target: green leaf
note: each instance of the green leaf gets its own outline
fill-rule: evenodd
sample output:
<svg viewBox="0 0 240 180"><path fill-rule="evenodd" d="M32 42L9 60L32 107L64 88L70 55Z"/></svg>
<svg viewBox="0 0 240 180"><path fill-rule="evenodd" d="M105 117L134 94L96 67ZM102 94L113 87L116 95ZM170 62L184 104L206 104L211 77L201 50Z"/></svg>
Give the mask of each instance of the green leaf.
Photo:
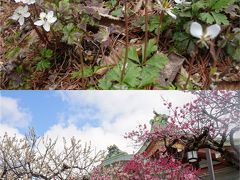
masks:
<svg viewBox="0 0 240 180"><path fill-rule="evenodd" d="M210 7L214 6L214 4L219 0L208 0L207 2L206 0L208 7Z"/></svg>
<svg viewBox="0 0 240 180"><path fill-rule="evenodd" d="M214 19L210 13L200 13L199 15L199 19L209 24L212 24L214 21Z"/></svg>
<svg viewBox="0 0 240 180"><path fill-rule="evenodd" d="M191 11L182 11L184 12L180 12L179 15L181 17L192 17L192 15Z"/></svg>
<svg viewBox="0 0 240 180"><path fill-rule="evenodd" d="M149 23L149 31L152 32L156 29L158 29L158 27L160 24L160 20L159 16L153 15L155 16L150 16ZM145 33L145 24L142 28L144 31Z"/></svg>
<svg viewBox="0 0 240 180"><path fill-rule="evenodd" d="M154 54L154 56L153 56L148 60L146 64L149 65L155 66L156 67L160 69L163 69L168 62L168 57L165 55L161 53L157 53L159 54Z"/></svg>
<svg viewBox="0 0 240 180"><path fill-rule="evenodd" d="M84 67L83 72L82 70L76 71L75 70L72 74L72 78L82 78L91 77L94 73L93 68L89 66L85 67Z"/></svg>
<svg viewBox="0 0 240 180"><path fill-rule="evenodd" d="M122 12L122 8L118 8L112 12L111 15L118 17L121 17L123 15Z"/></svg>
<svg viewBox="0 0 240 180"><path fill-rule="evenodd" d="M151 54L157 51L156 39L150 39L147 44L147 53L146 51L147 58L150 57ZM143 43L142 48L142 61L144 57L144 51L145 47Z"/></svg>
<svg viewBox="0 0 240 180"><path fill-rule="evenodd" d="M126 71L123 82L127 84L131 87L135 87L139 85L140 82L139 77L141 72L141 68L137 65L131 62L128 62L128 64L126 68Z"/></svg>
<svg viewBox="0 0 240 180"><path fill-rule="evenodd" d="M200 0L201 1L197 1L197 2L192 4L192 10L194 14L198 13L200 9L205 8L206 7L206 3L205 2Z"/></svg>
<svg viewBox="0 0 240 180"><path fill-rule="evenodd" d="M212 15L217 24L219 24L228 25L229 23L229 22L226 15L219 13L211 12Z"/></svg>
<svg viewBox="0 0 240 180"><path fill-rule="evenodd" d="M98 83L99 88L104 89L102 90L107 90L111 88L112 84L111 80L110 82L108 78L105 77L99 80L99 85Z"/></svg>
<svg viewBox="0 0 240 180"><path fill-rule="evenodd" d="M227 8L227 7L235 2L235 0L216 0L216 2L211 6L211 10L212 9L216 11L220 11L225 8Z"/></svg>
<svg viewBox="0 0 240 180"><path fill-rule="evenodd" d="M45 48L41 50L40 55L41 53L42 58L49 59L53 56L53 51L50 49Z"/></svg>
<svg viewBox="0 0 240 180"><path fill-rule="evenodd" d="M137 52L136 47L131 46L130 48L129 46L128 54L128 58L139 63L139 58Z"/></svg>
<svg viewBox="0 0 240 180"><path fill-rule="evenodd" d="M63 0L59 2L59 11L62 12L63 12L69 9L70 5L69 0Z"/></svg>
<svg viewBox="0 0 240 180"><path fill-rule="evenodd" d="M113 68L109 71L107 72L106 77L110 82L113 81L121 82L119 81L121 81L121 70L123 65L121 64L123 63L119 63L118 65Z"/></svg>
<svg viewBox="0 0 240 180"><path fill-rule="evenodd" d="M144 66L141 73L140 80L141 78L141 84L140 82L139 88L142 88L148 85L153 85L157 83L159 77L160 71L160 69L156 67L147 65L148 66Z"/></svg>
<svg viewBox="0 0 240 180"><path fill-rule="evenodd" d="M46 69L50 68L51 64L49 60L43 60L39 61L36 65L36 70L38 71L42 71Z"/></svg>
<svg viewBox="0 0 240 180"><path fill-rule="evenodd" d="M73 44L78 38L78 34L82 34L81 33L77 28L78 27L75 27L73 23L71 23L67 24L66 26L64 26L63 30L63 34L64 34L62 38L62 41L64 41L68 43L69 44Z"/></svg>
<svg viewBox="0 0 240 180"><path fill-rule="evenodd" d="M233 55L233 59L237 61L238 62L240 62L240 47L238 47L237 49L236 47L234 54Z"/></svg>

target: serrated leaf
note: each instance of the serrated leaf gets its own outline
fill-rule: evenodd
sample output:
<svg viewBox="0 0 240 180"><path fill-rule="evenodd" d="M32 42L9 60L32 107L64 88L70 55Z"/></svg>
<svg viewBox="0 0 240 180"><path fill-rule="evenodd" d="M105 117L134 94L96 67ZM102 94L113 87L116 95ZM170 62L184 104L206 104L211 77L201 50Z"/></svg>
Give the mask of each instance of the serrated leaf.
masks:
<svg viewBox="0 0 240 180"><path fill-rule="evenodd" d="M131 46L130 48L129 46L128 54L128 58L139 63L139 58L137 52L136 47Z"/></svg>
<svg viewBox="0 0 240 180"><path fill-rule="evenodd" d="M203 1L197 1L197 2L192 4L192 10L194 14L197 13L198 13L199 9L204 8L206 5L207 4Z"/></svg>
<svg viewBox="0 0 240 180"><path fill-rule="evenodd" d="M150 57L151 54L157 51L156 39L150 39L148 42L147 46L147 50L146 54L147 58ZM142 48L142 60L144 57L144 51L145 47L143 43Z"/></svg>
<svg viewBox="0 0 240 180"><path fill-rule="evenodd" d="M122 65L120 64L119 64L112 69L106 74L106 78L110 80L111 81L116 81L120 82L121 78L121 69Z"/></svg>
<svg viewBox="0 0 240 180"><path fill-rule="evenodd" d="M45 48L43 49L42 49L40 53L42 57L48 59L52 57L53 55L53 51L50 49Z"/></svg>
<svg viewBox="0 0 240 180"><path fill-rule="evenodd" d="M131 62L128 62L128 67L127 65L126 71L123 82L127 84L131 87L136 87L140 82L139 77L141 72L141 68L137 65Z"/></svg>
<svg viewBox="0 0 240 180"><path fill-rule="evenodd" d="M98 85L101 89L106 90L110 89L112 85L112 82L110 81L105 77L99 80L99 84Z"/></svg>
<svg viewBox="0 0 240 180"><path fill-rule="evenodd" d="M89 67L84 67L83 72L82 70L76 71L75 70L72 74L72 78L82 78L91 77L94 73L93 69L91 68L93 67L87 66Z"/></svg>
<svg viewBox="0 0 240 180"><path fill-rule="evenodd" d="M199 19L209 24L211 24L215 21L214 20L213 16L209 13L200 13L199 15Z"/></svg>
<svg viewBox="0 0 240 180"><path fill-rule="evenodd" d="M160 69L163 69L164 67L168 62L168 57L165 55L161 53L157 54L153 54L155 55L153 56L148 60L146 64L149 65L151 65Z"/></svg>
<svg viewBox="0 0 240 180"><path fill-rule="evenodd" d="M42 60L36 64L36 70L39 71L40 71L50 68L51 64L49 60Z"/></svg>
<svg viewBox="0 0 240 180"><path fill-rule="evenodd" d="M229 22L226 15L219 13L211 12L212 15L217 24L219 24L228 25L229 23Z"/></svg>
<svg viewBox="0 0 240 180"><path fill-rule="evenodd" d="M144 66L142 70L141 77L141 82L139 88L142 87L144 87L148 85L152 85L156 84L157 81L159 77L160 71L160 69L156 67L147 65L148 66Z"/></svg>
<svg viewBox="0 0 240 180"><path fill-rule="evenodd" d="M225 8L227 8L227 7L235 2L235 0L218 0L211 6L211 10L212 9L216 11L220 11Z"/></svg>

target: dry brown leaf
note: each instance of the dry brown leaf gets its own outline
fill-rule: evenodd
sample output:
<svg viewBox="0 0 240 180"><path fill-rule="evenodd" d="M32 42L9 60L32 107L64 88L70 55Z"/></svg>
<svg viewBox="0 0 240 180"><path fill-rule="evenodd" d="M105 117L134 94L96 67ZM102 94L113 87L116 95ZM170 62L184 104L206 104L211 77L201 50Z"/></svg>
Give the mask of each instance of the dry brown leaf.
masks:
<svg viewBox="0 0 240 180"><path fill-rule="evenodd" d="M160 77L160 84L165 87L169 85L173 82L176 77L177 74L182 66L183 62L187 59L186 58L175 53L171 53L168 57L169 58L169 62L168 63L162 71L161 70Z"/></svg>

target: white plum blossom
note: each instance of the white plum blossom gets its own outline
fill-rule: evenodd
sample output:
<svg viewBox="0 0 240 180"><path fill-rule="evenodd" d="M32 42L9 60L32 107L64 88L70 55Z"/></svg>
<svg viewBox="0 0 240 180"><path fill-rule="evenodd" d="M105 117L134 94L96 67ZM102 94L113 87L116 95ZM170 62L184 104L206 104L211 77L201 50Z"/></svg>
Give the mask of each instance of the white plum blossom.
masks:
<svg viewBox="0 0 240 180"><path fill-rule="evenodd" d="M160 7L160 10L166 13L172 17L172 18L176 19L178 17L172 12L173 6L172 8L171 0L165 0L159 1L161 0L156 0L156 1Z"/></svg>
<svg viewBox="0 0 240 180"><path fill-rule="evenodd" d="M217 37L219 34L221 30L221 27L217 24L212 25L207 27L204 32L202 26L202 25L197 22L192 22L190 26L190 31L191 35L201 40L198 41L204 44L204 45L208 47L206 43L208 41Z"/></svg>
<svg viewBox="0 0 240 180"><path fill-rule="evenodd" d="M14 12L13 16L9 17L12 19L18 21L21 26L24 24L25 18L29 17L30 15L30 13L28 11L28 6L22 7L24 6L19 6Z"/></svg>
<svg viewBox="0 0 240 180"><path fill-rule="evenodd" d="M22 0L15 0L16 3L22 2Z"/></svg>
<svg viewBox="0 0 240 180"><path fill-rule="evenodd" d="M176 2L174 3L185 5L190 5L191 3L192 2L188 2L185 0L173 0Z"/></svg>
<svg viewBox="0 0 240 180"><path fill-rule="evenodd" d="M35 3L37 1L33 0L22 0L23 3L30 5Z"/></svg>
<svg viewBox="0 0 240 180"><path fill-rule="evenodd" d="M58 18L54 17L54 15L53 11L50 11L46 14L45 12L41 12L40 15L40 20L36 21L34 24L38 26L43 26L43 27L47 32L50 31L50 25L54 23L57 19Z"/></svg>

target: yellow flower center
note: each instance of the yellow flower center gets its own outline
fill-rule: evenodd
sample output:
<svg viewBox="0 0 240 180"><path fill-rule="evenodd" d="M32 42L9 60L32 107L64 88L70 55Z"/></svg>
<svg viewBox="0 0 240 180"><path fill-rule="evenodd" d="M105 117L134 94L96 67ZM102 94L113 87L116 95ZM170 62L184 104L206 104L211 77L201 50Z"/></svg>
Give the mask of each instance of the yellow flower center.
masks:
<svg viewBox="0 0 240 180"><path fill-rule="evenodd" d="M171 1L167 0L162 0L162 2L163 8L168 9L170 9L172 6Z"/></svg>

